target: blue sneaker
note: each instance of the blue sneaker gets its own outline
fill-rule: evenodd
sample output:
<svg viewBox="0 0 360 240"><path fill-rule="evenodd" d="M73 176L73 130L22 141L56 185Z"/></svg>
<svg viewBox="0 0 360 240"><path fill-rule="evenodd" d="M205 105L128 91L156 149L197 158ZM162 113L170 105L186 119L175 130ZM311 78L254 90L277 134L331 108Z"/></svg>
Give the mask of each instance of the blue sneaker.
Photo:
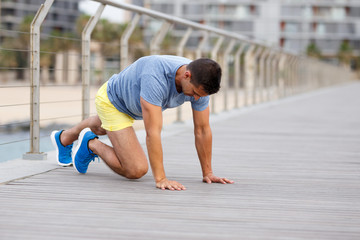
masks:
<svg viewBox="0 0 360 240"><path fill-rule="evenodd" d="M61 166L70 166L72 163L72 154L71 156L73 144L67 146L63 146L63 145L60 140L60 137L61 133L65 130L61 130L59 131L53 131L51 134L51 140L53 145L56 149L57 163Z"/></svg>
<svg viewBox="0 0 360 240"><path fill-rule="evenodd" d="M88 146L88 142L94 138L98 138L98 136L93 133L89 128L85 128L87 129L82 130L79 137L77 146L73 153L73 165L76 170L80 173L86 173L88 168L89 162L94 161L95 157L99 157L91 151Z"/></svg>

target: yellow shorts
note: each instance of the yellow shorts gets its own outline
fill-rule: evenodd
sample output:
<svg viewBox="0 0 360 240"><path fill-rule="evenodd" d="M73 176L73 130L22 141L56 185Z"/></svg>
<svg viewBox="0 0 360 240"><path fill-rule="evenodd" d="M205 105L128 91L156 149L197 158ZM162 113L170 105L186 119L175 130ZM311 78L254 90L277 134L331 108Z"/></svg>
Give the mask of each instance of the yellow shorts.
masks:
<svg viewBox="0 0 360 240"><path fill-rule="evenodd" d="M109 131L117 131L133 125L134 121L134 119L128 115L119 111L115 107L110 101L107 94L107 83L109 82L105 82L98 91L96 95L95 102L97 113L102 123L101 127Z"/></svg>

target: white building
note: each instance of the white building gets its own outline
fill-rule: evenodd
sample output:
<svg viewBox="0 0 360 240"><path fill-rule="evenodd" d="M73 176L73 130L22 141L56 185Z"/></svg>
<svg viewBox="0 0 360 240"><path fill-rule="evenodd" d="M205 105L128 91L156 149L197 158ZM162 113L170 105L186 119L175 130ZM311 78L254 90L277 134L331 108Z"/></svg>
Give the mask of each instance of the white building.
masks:
<svg viewBox="0 0 360 240"><path fill-rule="evenodd" d="M76 20L80 14L79 9L79 5L78 1L68 0L63 0L61 1L54 1L54 2L50 10L42 27L42 32L48 34L55 30L62 32L75 32L75 24ZM26 16L34 16L39 9L40 5L44 3L44 0L18 0L14 1L10 0L0 0L0 28L8 30L18 30L18 27ZM18 35L14 32L5 32L5 31L1 33L1 37L9 36L10 37L15 37Z"/></svg>
<svg viewBox="0 0 360 240"><path fill-rule="evenodd" d="M354 54L359 55L360 43L360 0L133 0L133 3L158 11L183 18L193 21L210 25L219 28L243 34L255 39L261 40L268 44L272 44L297 53L305 53L307 46L311 43L315 43L324 55L331 57L336 55L340 45L343 41L347 41L354 50ZM156 30L160 27L161 22L153 19L149 19L143 22L147 24L150 30L147 34L148 36L153 35ZM180 26L173 27L173 35L181 37L184 34L185 28ZM200 36L196 36L189 40L189 44L195 46Z"/></svg>

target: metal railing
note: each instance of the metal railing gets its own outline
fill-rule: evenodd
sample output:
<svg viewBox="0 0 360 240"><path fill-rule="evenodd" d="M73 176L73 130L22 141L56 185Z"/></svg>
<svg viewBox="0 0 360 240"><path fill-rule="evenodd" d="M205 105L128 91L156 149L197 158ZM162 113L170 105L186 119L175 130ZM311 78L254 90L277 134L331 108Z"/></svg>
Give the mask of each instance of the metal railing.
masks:
<svg viewBox="0 0 360 240"><path fill-rule="evenodd" d="M119 56L120 60L119 71L129 65L129 38L142 17L155 18L163 21L160 29L153 37L149 46L150 54L161 54L161 43L174 24L183 26L187 28L186 32L180 40L176 48L176 55L184 55L185 49L190 36L196 31L201 32L202 36L196 48L187 53L196 59L205 55L219 62L223 70L223 79L220 93L211 97L211 113L217 113L222 111L272 100L345 81L350 79L350 72L346 69L328 64L302 56L297 56L280 48L272 47L260 41L252 40L245 36L204 25L137 6L128 4L102 0L93 0L100 3L94 16L92 16L83 31L81 42L81 51L82 67L81 72L82 86L82 119L87 118L90 114L90 50L91 34L100 17L106 5L129 11L134 14L132 20L119 40L120 46ZM30 116L30 151L23 155L24 159L46 159L46 154L40 152L39 142L40 136L40 120L39 116L40 100L40 61L40 27L54 1L55 0L46 0L37 13L31 25L31 43L30 50L31 56L30 73L31 105ZM177 108L177 121L184 119L182 108ZM216 40L212 46L210 39Z"/></svg>
<svg viewBox="0 0 360 240"><path fill-rule="evenodd" d="M0 29L0 36L4 38L0 41L0 147L0 162L18 158L24 153L29 150L30 136L30 92L31 92L29 59L30 59L30 32L12 30ZM81 52L73 51L66 52L66 49L50 49L42 47L40 51L42 64L41 63L40 86L41 100L39 104L41 108L39 122L41 126L39 137L42 152L50 151L52 148L51 143L48 141L51 129L56 128L63 127L67 128L82 119L81 108L82 96L82 87L78 77L81 76L81 64L77 59L81 59ZM114 73L119 71L117 66L115 70L111 66L105 66L102 72L95 72L98 71L96 66L91 68L91 92L90 101L94 101L94 93L101 83L99 79L106 79L105 75L110 76ZM71 45L81 50L81 39L73 37L64 37L48 34L41 34L41 46L48 46L50 42L60 43L60 45ZM91 57L92 61L92 65L100 59L94 52ZM15 57L17 58L21 57L24 63L14 62ZM95 41L99 46L107 44L106 43ZM90 115L95 114L95 109L91 108ZM19 44L19 39L27 41ZM18 37L14 42L14 36ZM75 65L72 59L76 59ZM47 59L47 64L43 61ZM119 62L119 58L114 60Z"/></svg>

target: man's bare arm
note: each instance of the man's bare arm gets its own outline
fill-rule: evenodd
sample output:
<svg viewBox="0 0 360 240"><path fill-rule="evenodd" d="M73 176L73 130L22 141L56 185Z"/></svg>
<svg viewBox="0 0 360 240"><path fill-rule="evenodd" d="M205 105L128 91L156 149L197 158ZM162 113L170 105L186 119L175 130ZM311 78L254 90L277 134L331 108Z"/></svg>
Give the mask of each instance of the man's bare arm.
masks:
<svg viewBox="0 0 360 240"><path fill-rule="evenodd" d="M143 116L146 132L146 141L149 158L150 163L154 178L157 187L161 189L178 190L185 190L185 187L179 183L175 181L171 181L166 178L163 162L163 155L161 139L162 121L162 111L161 107L153 105L147 102L141 97L140 103L141 102Z"/></svg>
<svg viewBox="0 0 360 240"><path fill-rule="evenodd" d="M225 178L216 177L213 173L212 168L212 133L211 128L209 122L209 107L203 111L199 111L193 110L194 130L195 140L195 144L197 151L200 163L202 170L203 177L203 181L207 183L217 182L225 184L226 183L232 183L234 182Z"/></svg>

